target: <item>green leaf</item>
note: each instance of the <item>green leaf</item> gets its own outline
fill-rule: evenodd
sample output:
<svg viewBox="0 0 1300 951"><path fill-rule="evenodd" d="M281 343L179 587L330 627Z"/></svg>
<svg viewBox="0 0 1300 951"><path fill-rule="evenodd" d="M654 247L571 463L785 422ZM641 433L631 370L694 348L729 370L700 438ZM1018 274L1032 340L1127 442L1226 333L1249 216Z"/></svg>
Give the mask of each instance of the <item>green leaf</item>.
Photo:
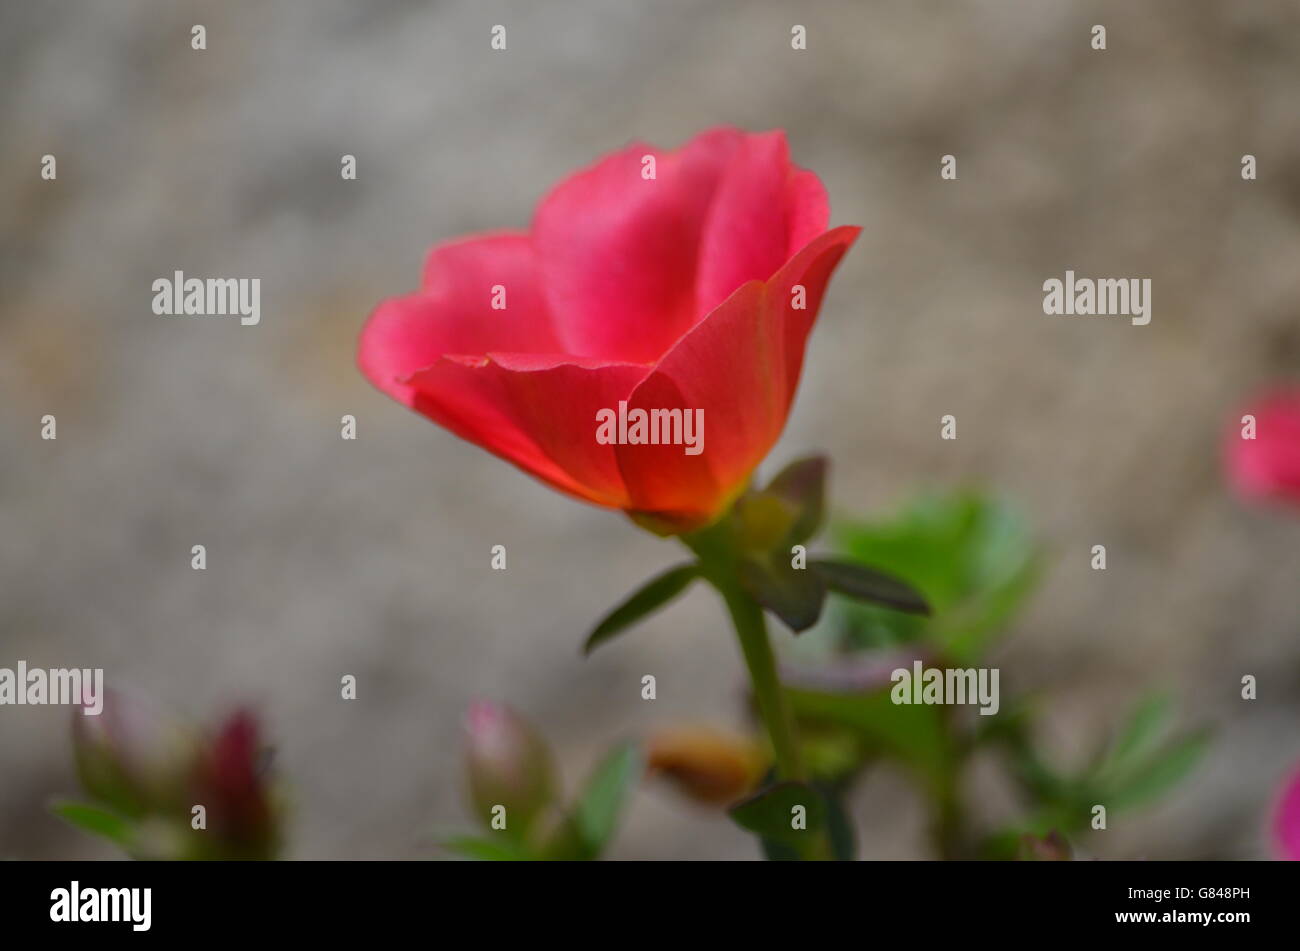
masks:
<svg viewBox="0 0 1300 951"><path fill-rule="evenodd" d="M799 847L821 830L826 820L827 807L819 792L807 784L794 782L782 782L766 788L729 808L729 815L740 827L785 847ZM794 828L798 807L802 807L803 828Z"/></svg>
<svg viewBox="0 0 1300 951"><path fill-rule="evenodd" d="M1108 774L1120 773L1153 744L1172 713L1172 706L1169 696L1161 694L1150 694L1136 706L1110 746L1104 753L1093 772L1094 779L1100 781Z"/></svg>
<svg viewBox="0 0 1300 951"><path fill-rule="evenodd" d="M774 559L747 558L740 562L740 580L746 591L761 605L776 615L797 634L815 624L820 616L826 592L825 585L820 575L815 571L792 568L785 556L778 553Z"/></svg>
<svg viewBox="0 0 1300 951"><path fill-rule="evenodd" d="M837 549L850 560L890 574L919 591L934 612L931 618L903 615L891 610L863 604L837 605L845 646L852 648L896 646L916 642L930 642L956 662L967 662L980 654L992 636L1004 628L1038 580L1036 550L1023 519L1009 506L970 492L920 497L890 519L838 523L834 534Z"/></svg>
<svg viewBox="0 0 1300 951"><path fill-rule="evenodd" d="M990 641L1011 619L1028 594L1035 588L1039 575L1038 561L1025 562L1022 570L1002 583L967 601L950 611L940 624L934 626L936 639L950 655L968 661L978 656Z"/></svg>
<svg viewBox="0 0 1300 951"><path fill-rule="evenodd" d="M579 800L576 814L585 840L598 850L604 846L615 830L621 812L632 790L644 772L643 758L637 744L627 743L617 748L602 761L588 782Z"/></svg>
<svg viewBox="0 0 1300 951"><path fill-rule="evenodd" d="M107 810L91 805L70 801L58 801L50 805L50 811L71 825L86 832L109 840L126 849L132 837L132 826L127 820Z"/></svg>
<svg viewBox="0 0 1300 951"><path fill-rule="evenodd" d="M839 791L823 786L818 786L827 807L826 829L834 859L840 861L853 861L856 857L857 846L855 830Z"/></svg>
<svg viewBox="0 0 1300 951"><path fill-rule="evenodd" d="M643 755L637 744L627 743L617 747L600 763L588 781L568 817L546 850L546 858L574 860L594 860L601 854L615 831L623 809L635 785L644 773Z"/></svg>
<svg viewBox="0 0 1300 951"><path fill-rule="evenodd" d="M1129 768L1127 774L1119 780L1113 780L1110 789L1102 792L1100 801L1113 811L1130 808L1146 803L1162 795L1191 773L1209 746L1209 732L1200 730L1172 742L1139 764Z"/></svg>
<svg viewBox="0 0 1300 951"><path fill-rule="evenodd" d="M484 836L475 836L466 835L455 837L440 844L444 849L467 858L483 861L525 861L533 859L518 843L504 838L491 838Z"/></svg>
<svg viewBox="0 0 1300 951"><path fill-rule="evenodd" d="M820 724L833 724L851 729L862 743L866 754L888 756L911 770L932 789L942 788L952 767L953 753L940 706L892 703L889 688L861 693L842 693L803 689L787 689L786 694L794 713L800 720Z"/></svg>
<svg viewBox="0 0 1300 951"><path fill-rule="evenodd" d="M816 571L830 590L858 600L879 604L906 612L927 615L931 613L925 598L915 589L903 581L864 565L836 559L815 559L809 562L810 569Z"/></svg>
<svg viewBox="0 0 1300 951"><path fill-rule="evenodd" d="M1169 696L1152 693L1137 704L1112 742L1099 758L1095 766L1086 771L1080 782L1088 794L1112 810L1129 808L1152 800L1173 787L1193 769L1207 748L1209 740L1208 731L1198 730L1161 743L1160 739L1173 716L1173 706Z"/></svg>
<svg viewBox="0 0 1300 951"><path fill-rule="evenodd" d="M699 568L696 562L677 566L652 579L606 616L596 627L587 638L583 648L584 654L588 654L598 646L660 608L684 591L699 575Z"/></svg>
<svg viewBox="0 0 1300 951"><path fill-rule="evenodd" d="M777 496L790 504L797 515L786 539L786 548L807 541L819 531L824 520L827 461L824 456L814 456L796 460L788 465L775 476L764 491L768 494Z"/></svg>

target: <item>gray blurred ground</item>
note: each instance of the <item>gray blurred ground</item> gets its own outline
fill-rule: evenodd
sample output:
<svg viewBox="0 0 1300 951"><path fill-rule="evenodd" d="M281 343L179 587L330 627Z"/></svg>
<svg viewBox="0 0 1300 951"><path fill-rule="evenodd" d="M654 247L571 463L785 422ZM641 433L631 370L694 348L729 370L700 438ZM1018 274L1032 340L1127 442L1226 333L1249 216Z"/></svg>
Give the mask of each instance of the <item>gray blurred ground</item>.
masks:
<svg viewBox="0 0 1300 951"><path fill-rule="evenodd" d="M815 448L833 456L833 498L848 511L891 506L921 486L988 485L1023 505L1051 552L1045 585L997 657L1005 685L1046 691L1058 756L1080 758L1124 705L1151 684L1173 689L1185 720L1219 728L1208 765L1161 807L1120 819L1085 844L1101 857L1252 857L1267 854L1263 818L1282 771L1300 756L1300 518L1244 508L1226 496L1216 461L1222 427L1245 395L1300 363L1300 11L1294 3L781 2L72 2L6 3L0 16L0 664L105 666L110 680L202 717L244 698L263 708L296 800L292 855L331 858L424 857L434 832L464 825L458 780L459 714L474 696L509 700L556 738L571 786L610 740L674 721L740 722L741 664L716 602L702 590L587 662L575 650L592 619L678 552L615 516L571 502L382 398L353 369L354 336L375 301L415 285L426 246L464 232L526 225L535 199L560 176L635 137L670 146L715 123L788 130L796 159L824 177L837 222L866 226L833 285L812 343L800 397L775 461ZM64 709L9 706L0 712L0 856L77 857L112 854L44 815L47 796L73 790ZM616 856L750 857L748 837L654 784L638 792ZM150 313L152 279L172 273L262 278L262 325L161 319ZM1072 267L1082 275L1152 277L1152 324L1043 317L1040 284ZM924 816L901 779L883 773L865 786L854 809L870 857L923 856ZM1260 701L1236 699L1241 674L1260 676ZM1260 180L1242 182L1238 163L1243 152L1258 155ZM359 181L339 180L341 154L358 155ZM360 700L337 698L342 674L358 675ZM942 414L958 415L959 440L937 439ZM1088 549L1106 543L1110 570L1090 571ZM659 700L639 700L641 674L658 675ZM959 181L939 181L942 154L958 156ZM508 25L509 51L488 50L494 23ZM789 49L790 24L808 26L809 50ZM1109 50L1089 50L1091 24L1108 26ZM509 548L508 572L487 570L495 543ZM42 154L58 156L58 182L39 180ZM338 419L355 413L360 439L340 441ZM208 26L208 50L190 50L191 24ZM58 416L58 441L39 440L44 413ZM208 546L207 572L188 567L194 543Z"/></svg>

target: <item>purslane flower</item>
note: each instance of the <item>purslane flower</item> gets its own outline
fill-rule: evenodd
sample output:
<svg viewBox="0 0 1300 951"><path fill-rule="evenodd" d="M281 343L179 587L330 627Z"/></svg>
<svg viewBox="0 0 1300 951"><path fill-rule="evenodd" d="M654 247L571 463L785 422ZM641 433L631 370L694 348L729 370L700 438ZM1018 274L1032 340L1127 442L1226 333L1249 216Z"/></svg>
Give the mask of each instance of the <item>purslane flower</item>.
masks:
<svg viewBox="0 0 1300 951"><path fill-rule="evenodd" d="M420 290L384 301L370 316L359 340L358 365L375 386L395 399L573 497L629 513L642 524L664 534L688 532L712 521L733 502L784 427L801 371L805 346L832 272L860 229L829 226L828 196L816 175L791 163L784 133L715 128L671 152L636 142L562 181L539 205L529 231L493 233L440 245L428 254ZM707 429L701 452L687 453L682 445L596 438L600 413L638 411L698 413Z"/></svg>
<svg viewBox="0 0 1300 951"><path fill-rule="evenodd" d="M1253 424L1234 420L1226 437L1225 455L1229 478L1235 490L1245 498L1300 503L1300 385L1287 388L1278 388L1261 396L1243 409L1242 416L1253 416ZM1246 428L1253 425L1253 433Z"/></svg>
<svg viewBox="0 0 1300 951"><path fill-rule="evenodd" d="M1277 803L1273 819L1273 837L1275 849L1279 857L1286 860L1300 861L1300 768L1296 768L1284 785Z"/></svg>

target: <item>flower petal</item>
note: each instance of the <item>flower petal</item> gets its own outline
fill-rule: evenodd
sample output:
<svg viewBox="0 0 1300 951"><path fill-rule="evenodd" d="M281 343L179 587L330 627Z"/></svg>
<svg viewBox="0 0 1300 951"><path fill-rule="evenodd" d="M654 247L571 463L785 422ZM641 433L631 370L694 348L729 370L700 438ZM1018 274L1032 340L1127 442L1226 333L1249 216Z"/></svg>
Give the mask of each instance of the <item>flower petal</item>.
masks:
<svg viewBox="0 0 1300 951"><path fill-rule="evenodd" d="M616 446L617 462L630 499L627 506L633 513L649 516L663 527L684 531L706 524L725 504L725 487L718 483L706 457L711 448L705 440L703 454L688 454L683 443L637 444L623 443ZM628 398L627 411L681 410L683 422L683 436L687 414L703 408L697 399L688 399L668 375L656 371L639 384Z"/></svg>
<svg viewBox="0 0 1300 951"><path fill-rule="evenodd" d="M563 350L579 355L637 362L654 361L704 313L696 301L697 254L707 212L725 166L747 137L737 130L723 128L704 133L676 151L662 151L637 142L562 182L540 203L531 229L550 309L555 315ZM655 158L655 178L643 177L643 157Z"/></svg>
<svg viewBox="0 0 1300 951"><path fill-rule="evenodd" d="M861 227L840 226L823 233L805 246L766 284L773 311L782 328L784 339L784 389L787 414L799 382L808 337L816 321L828 283L836 267L861 232ZM802 288L803 307L796 307L798 288Z"/></svg>
<svg viewBox="0 0 1300 951"><path fill-rule="evenodd" d="M825 189L815 174L792 165L784 132L775 131L746 137L743 147L735 151L718 187L708 215L701 242L697 283L697 305L703 314L711 311L748 280L767 281L798 251L826 229L829 218L829 205Z"/></svg>
<svg viewBox="0 0 1300 951"><path fill-rule="evenodd" d="M623 508L629 501L612 446L597 443L597 411L617 408L649 370L646 366L574 359L563 355L493 353L483 357L448 357L411 375L407 383L414 393L412 406L421 413L566 493L600 505Z"/></svg>
<svg viewBox="0 0 1300 951"><path fill-rule="evenodd" d="M421 368L433 365L445 354L481 354L494 350L557 352L559 348L538 282L531 242L525 234L504 233L466 239L433 248L426 261L422 291L387 300L374 310L362 332L357 359L362 372L382 391L409 406L414 394L402 380ZM493 309L494 287L504 288L504 309Z"/></svg>
<svg viewBox="0 0 1300 951"><path fill-rule="evenodd" d="M843 226L823 234L802 250L767 283L747 282L677 342L629 398L629 408L703 410L703 453L687 456L682 446L620 445L618 459L635 510L671 510L680 518L707 518L732 499L781 434L800 376L805 346L832 271L861 229ZM794 308L794 285L803 286L805 309Z"/></svg>

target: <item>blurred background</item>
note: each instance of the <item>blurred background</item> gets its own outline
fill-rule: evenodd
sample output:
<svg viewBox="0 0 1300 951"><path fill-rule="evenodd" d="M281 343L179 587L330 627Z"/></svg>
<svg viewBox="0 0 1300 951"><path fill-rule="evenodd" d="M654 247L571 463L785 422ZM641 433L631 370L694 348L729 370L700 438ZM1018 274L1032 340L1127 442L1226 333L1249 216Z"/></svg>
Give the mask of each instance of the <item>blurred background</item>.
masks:
<svg viewBox="0 0 1300 951"><path fill-rule="evenodd" d="M813 449L832 457L831 496L844 513L885 512L921 489L977 485L1014 501L1046 548L1044 583L994 657L1004 685L1047 697L1050 747L1065 763L1086 755L1119 707L1154 685L1173 692L1182 722L1216 728L1208 760L1174 795L1087 841L1101 858L1266 857L1270 800L1300 750L1300 517L1241 505L1226 492L1217 457L1225 426L1262 385L1296 376L1300 352L1300 9L1292 2L685 2L114 2L5 3L0 26L0 665L105 667L108 682L203 719L247 701L262 711L293 801L292 858L416 858L434 855L437 833L465 826L460 757L462 711L477 696L510 702L555 740L570 789L611 741L682 721L744 724L743 665L717 599L703 588L585 662L577 650L590 625L639 581L678 558L677 546L561 496L382 397L353 368L355 337L374 303L415 286L427 246L469 232L527 225L535 200L558 178L636 137L669 147L716 123L788 130L795 161L818 172L831 193L833 223L864 225L823 306L795 411L767 469ZM66 707L0 709L0 857L112 857L114 850L62 826L45 811L51 795L75 792ZM746 858L756 853L747 834L652 782L639 788L611 855L621 858ZM179 269L188 275L261 277L261 325L155 317L150 283ZM1065 272L1153 279L1152 324L1044 317L1041 283ZM867 858L927 856L922 806L895 774L871 774L852 804ZM1258 675L1260 700L1240 700L1240 677ZM957 415L958 441L939 440L939 418ZM492 545L508 547L508 571L488 570ZM1240 179L1242 154L1258 156L1259 181ZM1107 545L1108 571L1089 569L1091 545ZM58 417L58 441L40 440L41 415ZM340 156L357 155L358 180L340 180ZM358 700L340 700L340 676L357 675ZM341 415L357 416L358 440L339 439ZM958 157L958 181L938 177L945 152ZM1107 26L1107 51L1089 49L1092 24ZM508 27L508 51L488 49L496 23ZM807 26L808 50L790 50L793 23ZM43 154L57 156L57 182L39 178ZM207 571L190 570L193 544L207 546ZM658 700L639 698L645 673L658 677ZM190 49L194 23L207 26L207 50Z"/></svg>

